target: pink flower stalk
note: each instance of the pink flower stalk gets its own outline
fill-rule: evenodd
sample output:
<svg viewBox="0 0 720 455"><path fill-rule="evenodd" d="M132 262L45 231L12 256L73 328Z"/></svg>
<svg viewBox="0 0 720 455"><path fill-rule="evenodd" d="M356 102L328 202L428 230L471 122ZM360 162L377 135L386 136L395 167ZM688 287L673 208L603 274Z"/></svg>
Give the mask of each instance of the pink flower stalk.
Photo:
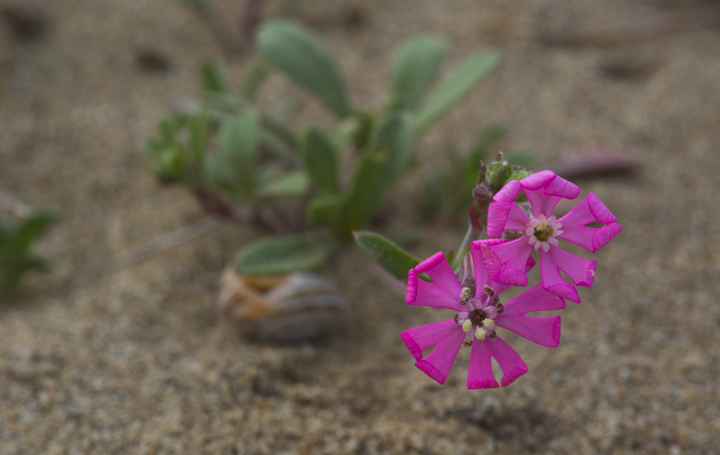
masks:
<svg viewBox="0 0 720 455"><path fill-rule="evenodd" d="M564 272L576 286L592 286L596 269L596 261L584 259L560 249L558 239L563 239L594 252L606 244L622 230L615 217L594 193L590 193L586 198L559 220L551 213L561 198L574 199L579 195L579 187L547 170L531 175L519 181L510 181L495 195L488 209L487 233L489 237L500 237L504 231L521 231L522 237L506 243L496 245L491 248L493 253L486 258L486 266L493 280L507 285L526 286L528 282L525 269L525 265L533 250L538 251L543 288L573 302L581 303L575 286L565 281L559 271ZM532 207L532 218L528 217L515 201L523 189ZM601 229L585 226L592 222L600 222L605 224Z"/></svg>
<svg viewBox="0 0 720 455"><path fill-rule="evenodd" d="M472 346L467 381L467 389L495 388L499 387L492 371L491 358L495 358L503 373L501 383L504 388L527 372L528 368L517 352L497 336L496 329L502 327L542 346L553 347L559 346L561 316L543 317L529 317L524 315L529 312L565 309L565 302L554 294L546 291L538 284L517 297L503 304L499 302L499 294L510 286L495 282L490 278L484 265L483 256L491 253L487 246L503 244L506 240L492 239L473 242L471 248L474 280L466 280L464 288L455 275L442 252L437 253L409 271L406 300L407 304L451 309L457 312L453 319L421 326L404 331L401 336L410 352L417 361L414 365L440 384L444 383L461 346ZM417 277L424 272L432 279L432 284ZM422 351L434 345L434 350L425 357ZM528 270L535 264L530 258L526 263Z"/></svg>

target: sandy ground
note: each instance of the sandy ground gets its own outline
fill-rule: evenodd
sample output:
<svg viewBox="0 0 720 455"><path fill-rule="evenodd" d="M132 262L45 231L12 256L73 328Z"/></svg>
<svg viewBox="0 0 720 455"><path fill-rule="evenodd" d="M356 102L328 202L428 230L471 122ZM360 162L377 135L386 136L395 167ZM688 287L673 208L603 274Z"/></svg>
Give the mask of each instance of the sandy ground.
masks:
<svg viewBox="0 0 720 455"><path fill-rule="evenodd" d="M277 347L246 342L216 317L213 307L220 272L236 248L255 234L233 225L142 263L92 282L85 279L96 263L202 217L194 201L182 188L160 187L144 169L144 159L137 146L169 107L196 94L196 66L201 57L223 58L207 27L172 0L23 0L43 10L49 20L48 34L36 42L17 43L3 27L0 42L0 188L33 206L57 208L63 220L39 246L39 251L56 259L56 272L29 280L19 305L0 309L0 454L378 454L720 454L720 243L718 179L720 172L720 33L716 30L696 31L608 49L567 49L490 36L477 25L489 14L511 14L555 28L617 23L669 10L656 1L412 1L342 1L270 2L271 13L290 11L329 42L349 80L354 101L378 109L387 94L387 67L394 43L419 31L445 35L454 42L453 63L480 47L502 52L503 66L458 109L430 131L419 145L422 167L442 161L439 151L448 138L467 145L483 127L502 120L512 131L506 147L536 150L540 168L571 148L610 146L644 163L636 177L577 182L600 196L626 229L596 256L599 271L593 289L581 288L583 303L564 310L561 346L550 350L512 336L506 338L524 358L531 371L505 390L465 391L468 352L462 351L446 384L441 387L417 370L397 334L404 329L448 317L440 311L410 308L375 275L363 253L349 249L320 272L336 280L349 300L347 329L324 343ZM135 49L151 46L171 59L168 73L146 73L135 66ZM426 234L418 255L455 247L464 229L460 226ZM270 109L295 89L277 76L263 95ZM650 68L623 78L608 75L608 67ZM228 72L237 76L243 68L230 62Z"/></svg>

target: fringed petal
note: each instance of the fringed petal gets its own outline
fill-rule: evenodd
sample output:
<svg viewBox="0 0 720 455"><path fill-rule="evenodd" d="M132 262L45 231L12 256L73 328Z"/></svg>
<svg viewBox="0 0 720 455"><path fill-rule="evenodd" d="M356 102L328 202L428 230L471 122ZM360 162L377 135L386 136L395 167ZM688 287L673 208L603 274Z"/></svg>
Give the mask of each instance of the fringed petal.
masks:
<svg viewBox="0 0 720 455"><path fill-rule="evenodd" d="M576 285L590 287L594 280L597 261L593 260L588 260L569 253L559 248L551 248L548 254L555 266L567 275Z"/></svg>
<svg viewBox="0 0 720 455"><path fill-rule="evenodd" d="M513 202L493 202L488 206L487 229L487 237L494 238L500 237L505 229L506 222L513 205L517 205Z"/></svg>
<svg viewBox="0 0 720 455"><path fill-rule="evenodd" d="M412 305L418 305L452 309L457 311L463 308L458 304L462 287L442 252L438 252L409 271L406 298L406 303ZM418 278L417 273L427 273L434 282L429 283Z"/></svg>
<svg viewBox="0 0 720 455"><path fill-rule="evenodd" d="M494 195L493 200L497 202L513 203L520 193L522 189L521 183L515 180L511 180L499 191Z"/></svg>
<svg viewBox="0 0 720 455"><path fill-rule="evenodd" d="M576 185L557 175L545 188L545 194L549 196L556 196L572 200L576 198L579 194L579 187Z"/></svg>
<svg viewBox="0 0 720 455"><path fill-rule="evenodd" d="M401 333L401 337L416 361L415 366L439 383L443 385L465 337L465 334L459 325L453 320L447 320L426 325L407 330ZM426 357L422 358L422 351L433 345L436 345L432 352Z"/></svg>
<svg viewBox="0 0 720 455"><path fill-rule="evenodd" d="M501 384L504 387L508 386L518 378L527 372L528 368L517 352L505 342L498 337L493 340L489 339L482 341L476 340L473 345L470 359L470 363L467 381L467 389L495 388L499 387L492 373L491 358L495 358L499 365L503 373Z"/></svg>
<svg viewBox="0 0 720 455"><path fill-rule="evenodd" d="M529 317L524 315L529 312L556 310L566 308L563 299L552 293L543 289L540 283L504 304L505 310L494 319L496 324L542 346L551 347L558 347L560 336L560 316L546 317Z"/></svg>
<svg viewBox="0 0 720 455"><path fill-rule="evenodd" d="M594 235L592 239L592 249L591 251L595 252L605 245L611 240L619 233L624 229L619 224L615 223L610 223L597 230Z"/></svg>
<svg viewBox="0 0 720 455"><path fill-rule="evenodd" d="M554 247L548 252L540 251L539 254L542 287L546 290L552 292L560 297L571 301L577 303L581 302L575 286L567 282L561 277L560 272L551 255L551 252L561 249Z"/></svg>
<svg viewBox="0 0 720 455"><path fill-rule="evenodd" d="M610 223L615 223L617 219L604 204L595 194L591 192L587 197L589 208L596 221L607 224Z"/></svg>
<svg viewBox="0 0 720 455"><path fill-rule="evenodd" d="M445 339L460 337L461 341L465 334L460 326L453 320L446 320L417 327L403 331L400 335L411 353L416 360L421 360L423 357L423 351L431 346L442 343Z"/></svg>
<svg viewBox="0 0 720 455"><path fill-rule="evenodd" d="M409 273L406 301L407 305L416 305L440 308L445 308L457 311L461 311L465 308L459 304L461 288L458 288L457 294L450 294L444 289L436 285L417 278L417 273L415 269L411 269Z"/></svg>
<svg viewBox="0 0 720 455"><path fill-rule="evenodd" d="M499 386L493 374L491 361L492 357L491 350L488 344L489 340L480 341L475 339L471 352L467 380L467 389L477 389L498 388Z"/></svg>
<svg viewBox="0 0 720 455"><path fill-rule="evenodd" d="M590 192L588 196L564 216L557 221L563 224L563 230L578 226L583 226L595 221L607 224L617 222L616 218L607 208L594 193Z"/></svg>
<svg viewBox="0 0 720 455"><path fill-rule="evenodd" d="M548 185L556 176L554 172L549 170L543 170L530 175L524 178L520 181L521 186L526 190L534 191L542 188Z"/></svg>
<svg viewBox="0 0 720 455"><path fill-rule="evenodd" d="M532 246L528 244L528 237L524 236L519 239L489 247L490 252L483 254L485 265L489 275L493 280L501 284L517 286L527 286L527 278L526 273L529 257L533 250Z"/></svg>

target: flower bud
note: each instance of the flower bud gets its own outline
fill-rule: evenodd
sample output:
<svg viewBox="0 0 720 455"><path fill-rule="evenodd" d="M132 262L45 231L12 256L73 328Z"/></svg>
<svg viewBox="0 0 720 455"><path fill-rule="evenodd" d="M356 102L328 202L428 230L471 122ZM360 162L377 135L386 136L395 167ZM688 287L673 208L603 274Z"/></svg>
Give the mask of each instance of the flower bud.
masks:
<svg viewBox="0 0 720 455"><path fill-rule="evenodd" d="M490 164L486 172L486 180L493 189L499 190L504 186L510 177L513 171L512 167L508 165L507 161L501 160L500 161L496 161Z"/></svg>

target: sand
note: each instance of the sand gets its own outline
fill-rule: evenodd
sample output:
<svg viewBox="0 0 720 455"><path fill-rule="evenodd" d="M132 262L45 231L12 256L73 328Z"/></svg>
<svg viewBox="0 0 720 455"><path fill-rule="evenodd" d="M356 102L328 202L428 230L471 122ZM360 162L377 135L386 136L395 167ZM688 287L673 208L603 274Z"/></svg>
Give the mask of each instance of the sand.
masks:
<svg viewBox="0 0 720 455"><path fill-rule="evenodd" d="M385 284L362 253L350 247L318 272L335 280L348 298L347 325L340 335L321 343L277 346L248 342L217 316L214 307L219 275L237 247L258 235L245 227L228 225L183 246L98 279L88 279L96 263L202 218L198 205L183 188L160 186L147 171L138 143L153 132L160 114L197 94L196 66L203 56L220 60L236 81L243 63L227 62L207 27L173 0L25 0L48 17L48 32L37 41L17 42L4 26L0 35L0 188L32 206L57 209L63 219L37 248L56 262L55 273L30 278L17 305L0 309L0 454L520 454L720 454L720 242L718 179L720 168L719 30L699 30L606 49L553 47L484 33L479 24L491 14L509 14L556 29L618 23L670 11L667 2L442 1L344 1L268 2L268 15L286 15L313 27L339 57L355 102L377 110L388 94L387 71L392 49L398 41L422 31L446 36L454 43L450 64L480 48L501 52L503 65L453 113L431 129L419 144L420 167L397 194L413 196L420 173L443 161L442 148L451 139L466 147L485 126L501 121L511 129L505 148L534 150L539 170L572 149L611 147L642 163L642 171L631 177L576 182L585 190L594 191L616 215L625 230L599 253L595 286L579 290L584 303L564 309L561 346L550 350L513 336L506 336L531 369L507 389L466 391L467 350L461 352L445 386L440 386L416 369L398 334L407 328L450 317L441 310L405 307L402 297ZM426 227L415 252L422 257L457 246L465 226ZM278 109L285 97L305 97L277 75L261 95L269 110ZM168 57L168 72L145 72L134 63L137 49L150 47ZM616 66L646 68L628 77L613 76ZM229 14L237 10L236 2L214 2ZM311 103L304 116L318 117Z"/></svg>

